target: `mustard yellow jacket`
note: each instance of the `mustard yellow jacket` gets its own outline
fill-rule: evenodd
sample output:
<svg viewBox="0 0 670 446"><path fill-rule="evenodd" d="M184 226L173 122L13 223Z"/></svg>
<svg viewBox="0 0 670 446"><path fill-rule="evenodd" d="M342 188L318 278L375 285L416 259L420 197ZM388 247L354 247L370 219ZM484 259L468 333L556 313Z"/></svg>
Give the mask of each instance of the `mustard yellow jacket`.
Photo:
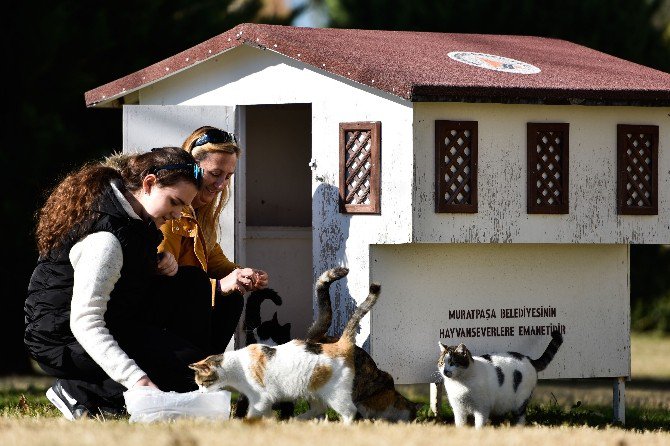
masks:
<svg viewBox="0 0 670 446"><path fill-rule="evenodd" d="M160 228L164 236L163 242L159 245L158 252L169 252L173 254L179 266L198 266L204 270L211 279L221 279L240 266L231 261L225 256L218 242L209 251L205 245L202 232L197 222L193 208L189 206L182 211L181 218L169 221L164 224Z"/></svg>

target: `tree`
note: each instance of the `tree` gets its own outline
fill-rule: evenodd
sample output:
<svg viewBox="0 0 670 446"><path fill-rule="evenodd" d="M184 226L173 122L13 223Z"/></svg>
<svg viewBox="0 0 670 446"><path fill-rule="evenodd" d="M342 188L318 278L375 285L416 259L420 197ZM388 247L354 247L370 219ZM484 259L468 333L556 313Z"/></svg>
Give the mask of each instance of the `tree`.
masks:
<svg viewBox="0 0 670 446"><path fill-rule="evenodd" d="M27 372L31 369L23 345L23 304L30 275L37 259L34 238L34 214L45 198L45 192L70 170L84 161L108 155L121 147L121 113L117 110L90 110L85 107L84 96L85 92L164 59L244 22L272 21L287 24L292 18L259 17L262 0L205 0L195 1L183 0L105 1L85 2L69 0L29 0L25 2L13 2L5 7L2 18L6 38L2 42L5 58L5 73L9 78L2 90L4 138L0 161L4 165L2 207L7 232L5 239L5 263L0 321L0 337L3 347L3 359L0 363L0 374Z"/></svg>

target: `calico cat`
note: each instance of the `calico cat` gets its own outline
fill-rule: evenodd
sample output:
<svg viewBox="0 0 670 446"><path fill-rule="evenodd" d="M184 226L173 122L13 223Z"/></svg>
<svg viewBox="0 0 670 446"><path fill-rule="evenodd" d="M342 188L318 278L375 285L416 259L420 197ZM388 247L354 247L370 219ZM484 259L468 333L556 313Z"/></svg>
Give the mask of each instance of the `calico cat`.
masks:
<svg viewBox="0 0 670 446"><path fill-rule="evenodd" d="M421 404L415 403L407 399L395 389L394 380L390 374L378 368L374 360L362 347L354 346L354 355L355 373L354 377L352 397L358 413L358 418L371 419L382 419L388 421L411 421L415 419ZM326 334L332 323L332 307L329 292L329 288L333 282L340 279L348 274L349 270L343 267L337 267L326 271L319 278L316 284L317 304L318 312L315 320L308 330L306 339L311 341L325 343L335 342L339 339Z"/></svg>
<svg viewBox="0 0 670 446"><path fill-rule="evenodd" d="M246 341L245 345L250 345L256 343L274 346L287 342L291 339L290 335L291 323L282 324L284 325L279 324L276 311L271 321L261 321L261 304L266 300L270 300L277 306L282 306L282 299L278 293L273 289L269 288L259 290L253 291L247 298L243 323L243 329L245 333Z"/></svg>
<svg viewBox="0 0 670 446"><path fill-rule="evenodd" d="M341 337L334 343L324 344L312 341L295 340L273 347L260 344L253 344L238 350L210 356L189 366L195 373L195 380L201 391L214 391L223 388L231 388L245 395L250 400L246 418L273 417L272 405L281 401L294 401L302 397L310 403L310 409L298 418L307 419L322 415L329 406L339 414L345 425L353 421L357 411L352 399L352 388L354 376L354 351L356 331L362 317L370 311L380 294L380 285L372 283L370 287L368 297L355 311L349 320Z"/></svg>
<svg viewBox="0 0 670 446"><path fill-rule="evenodd" d="M456 346L446 346L440 342L439 346L441 351L438 362L438 369L443 378L448 399L454 414L456 426L465 426L469 415L474 416L474 424L477 429L483 427L491 415L502 416L513 413L512 424L524 425L526 409L537 382L537 372L544 370L554 357L563 341L563 337L557 330L551 333L552 339L543 353L538 359L532 359L525 355L513 352L488 354L474 357L463 343Z"/></svg>

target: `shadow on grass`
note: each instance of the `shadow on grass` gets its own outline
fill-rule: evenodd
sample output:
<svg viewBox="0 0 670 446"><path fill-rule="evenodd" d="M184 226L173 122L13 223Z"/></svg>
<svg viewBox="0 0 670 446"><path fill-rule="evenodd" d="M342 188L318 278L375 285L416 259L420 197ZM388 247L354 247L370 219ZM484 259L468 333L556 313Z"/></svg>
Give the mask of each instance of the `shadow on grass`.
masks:
<svg viewBox="0 0 670 446"><path fill-rule="evenodd" d="M659 431L670 432L670 414L666 409L642 408L626 408L625 426L618 425L612 422L613 417L612 408L604 406L584 406L580 404L567 410L557 405L536 405L530 404L527 411L526 425L559 426L566 426L577 427L586 426L595 428L616 427L627 430L636 431ZM448 405L443 405L439 417L434 416L427 404L419 412L418 423L430 423L450 425L454 423L453 413ZM491 426L506 426L511 425L511 417L497 417L491 419Z"/></svg>

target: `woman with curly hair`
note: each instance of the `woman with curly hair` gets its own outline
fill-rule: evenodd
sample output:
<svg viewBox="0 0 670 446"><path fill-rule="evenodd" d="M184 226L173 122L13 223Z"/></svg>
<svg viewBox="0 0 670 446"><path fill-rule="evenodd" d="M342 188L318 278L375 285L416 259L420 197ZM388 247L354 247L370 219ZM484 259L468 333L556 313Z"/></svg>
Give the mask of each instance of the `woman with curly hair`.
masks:
<svg viewBox="0 0 670 446"><path fill-rule="evenodd" d="M69 420L104 413L123 413L123 391L136 386L153 386L165 391L187 391L197 389L187 365L202 358L205 353L181 334L183 327L192 325L188 320L175 327L160 309L159 303L164 297L155 285L160 275L175 275L177 261L170 255L157 256L157 248L163 237L157 227L180 216L182 209L190 204L198 192L203 174L192 155L177 147L164 147L144 153L124 156L123 162L114 167L104 163L88 163L65 177L53 190L37 214L36 236L39 258L30 280L25 307L25 344L30 355L46 373L57 378L47 393L48 398Z"/></svg>

